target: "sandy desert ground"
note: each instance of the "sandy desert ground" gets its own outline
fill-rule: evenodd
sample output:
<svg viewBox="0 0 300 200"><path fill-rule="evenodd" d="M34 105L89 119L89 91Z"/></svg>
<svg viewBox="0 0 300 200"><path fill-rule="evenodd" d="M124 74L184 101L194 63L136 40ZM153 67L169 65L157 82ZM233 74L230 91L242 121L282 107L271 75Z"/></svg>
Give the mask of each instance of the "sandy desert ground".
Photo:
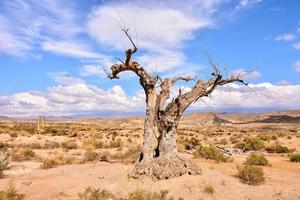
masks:
<svg viewBox="0 0 300 200"><path fill-rule="evenodd" d="M247 200L287 199L292 200L300 199L300 162L291 162L288 155L292 152L300 153L300 111L284 111L260 114L200 113L189 114L182 119L179 127L177 139L179 152L185 157L190 159L201 168L202 174L198 176L187 175L167 180L156 181L149 178L133 179L128 177L128 173L132 168L139 152L143 134L143 117L129 117L122 119L62 119L46 118L45 126L40 133L34 120L28 120L1 118L0 127L0 150L10 155L12 159L9 168L3 171L3 176L0 180L0 190L5 190L8 184L13 184L18 192L25 194L25 199L32 200L47 200L78 199L78 194L88 187L103 189L107 190L119 197L125 197L132 191L143 188L145 191L158 192L166 189L174 199L182 198L186 200L212 199ZM259 152L265 156L270 164L262 167L266 181L257 185L244 184L238 176L237 166L243 165L249 155L253 150ZM210 145L226 151L233 155L225 154L231 160L227 162L219 162L215 160L192 156L198 145ZM246 138L254 138L260 141L263 146L252 149L245 149ZM289 151L279 152L271 148L275 146L285 147Z"/></svg>

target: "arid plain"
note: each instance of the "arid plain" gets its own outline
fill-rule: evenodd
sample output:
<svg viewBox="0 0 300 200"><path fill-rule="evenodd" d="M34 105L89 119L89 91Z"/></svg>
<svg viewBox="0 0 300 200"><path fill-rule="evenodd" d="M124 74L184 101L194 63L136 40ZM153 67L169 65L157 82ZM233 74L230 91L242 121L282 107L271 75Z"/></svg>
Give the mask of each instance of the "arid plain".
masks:
<svg viewBox="0 0 300 200"><path fill-rule="evenodd" d="M35 119L19 119L1 118L0 127L0 147L11 159L9 166L4 170L0 183L0 190L4 190L11 184L18 192L25 195L24 199L33 200L85 199L79 193L84 194L89 186L91 190L104 190L119 198L127 198L130 193L138 191L153 192L168 191L168 196L177 199L193 200L204 199L223 199L249 200L286 199L293 200L300 199L300 165L299 161L291 159L291 155L300 153L300 110L296 111L286 111L256 114L204 113L194 113L186 115L180 122L177 137L177 144L179 152L201 168L203 174L195 176L187 175L166 180L152 180L148 178L133 179L127 176L132 169L134 163L138 158L142 143L144 122L142 117L112 118L87 118L83 119L53 118L45 118L45 123L38 127ZM247 160L253 151L267 159L267 164L259 167L263 170L263 180L258 183L249 183L242 178L239 169ZM203 152L203 147L210 147L213 153ZM198 151L202 146L202 153ZM114 199L111 197L102 199Z"/></svg>

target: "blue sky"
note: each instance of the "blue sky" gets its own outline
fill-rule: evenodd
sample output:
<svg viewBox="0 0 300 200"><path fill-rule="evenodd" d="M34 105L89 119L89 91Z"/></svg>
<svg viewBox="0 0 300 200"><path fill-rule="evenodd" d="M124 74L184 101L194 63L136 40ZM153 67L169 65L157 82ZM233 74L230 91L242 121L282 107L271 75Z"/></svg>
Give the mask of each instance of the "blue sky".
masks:
<svg viewBox="0 0 300 200"><path fill-rule="evenodd" d="M144 108L144 96L137 79L131 74L125 73L120 80L108 80L102 68L108 69L115 61L114 56L123 58L123 51L131 45L120 30L119 23L127 26L140 49L135 57L150 73L166 76L190 75L199 78L207 79L211 70L208 65L207 53L219 64L225 74L240 73L247 82L252 83L247 88L234 84L218 89L212 98L196 103L190 110L224 110L229 111L239 110L244 111L270 109L293 109L300 108L300 1L290 0L281 1L273 0L200 0L174 1L168 0L134 1L117 0L113 1L29 0L2 0L0 4L0 103L1 115L14 116L37 115L69 115L80 114L141 112ZM173 96L180 87L188 88L190 85L176 85Z"/></svg>

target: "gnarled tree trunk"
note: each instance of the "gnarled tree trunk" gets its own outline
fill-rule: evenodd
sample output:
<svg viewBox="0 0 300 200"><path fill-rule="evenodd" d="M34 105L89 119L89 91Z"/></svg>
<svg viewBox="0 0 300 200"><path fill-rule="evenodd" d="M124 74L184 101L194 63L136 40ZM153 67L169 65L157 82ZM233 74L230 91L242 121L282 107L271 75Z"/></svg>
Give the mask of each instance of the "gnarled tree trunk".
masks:
<svg viewBox="0 0 300 200"><path fill-rule="evenodd" d="M179 95L175 98L165 107L166 101L169 99L171 87L178 81L182 80L187 82L193 80L191 77L179 77L175 79L163 78L151 75L142 67L136 61L132 61L132 56L138 49L128 33L128 29L121 29L125 34L133 45L133 49L129 49L125 51L125 60L118 59L122 64L115 64L111 67L111 71L107 74L109 78L114 79L119 78L118 74L124 71L132 71L139 77L141 85L145 91L146 101L146 112L144 128L144 132L143 151L130 176L136 178L143 176L149 176L156 179L167 179L173 177L180 176L184 174L199 174L200 170L188 160L181 157L178 153L176 142L177 127L180 119L183 113L192 103L196 102L199 98L207 96L213 92L217 86L224 85L233 82L239 82L245 84L238 76L233 76L223 79L217 65L210 61L210 63L213 67L214 71L212 74L212 78L207 81L198 80L195 85L189 92L183 94L179 89Z"/></svg>

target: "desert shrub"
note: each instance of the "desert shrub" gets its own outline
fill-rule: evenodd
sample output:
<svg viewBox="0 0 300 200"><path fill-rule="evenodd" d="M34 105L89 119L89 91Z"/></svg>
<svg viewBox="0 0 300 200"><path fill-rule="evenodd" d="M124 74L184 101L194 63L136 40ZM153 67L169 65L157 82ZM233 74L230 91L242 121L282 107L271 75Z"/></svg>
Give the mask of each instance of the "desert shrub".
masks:
<svg viewBox="0 0 300 200"><path fill-rule="evenodd" d="M48 169L53 168L59 165L59 163L56 159L52 158L48 158L50 159L44 159L42 162L41 168L44 169Z"/></svg>
<svg viewBox="0 0 300 200"><path fill-rule="evenodd" d="M0 191L0 200L23 200L25 196L24 194L18 193L14 186L10 184L6 189Z"/></svg>
<svg viewBox="0 0 300 200"><path fill-rule="evenodd" d="M259 150L265 147L263 141L262 142L259 138L253 137L249 137L245 139L244 142L237 144L236 147L237 147L243 150L243 151L254 150L254 151Z"/></svg>
<svg viewBox="0 0 300 200"><path fill-rule="evenodd" d="M292 136L288 135L287 138L288 139L292 139Z"/></svg>
<svg viewBox="0 0 300 200"><path fill-rule="evenodd" d="M95 148L93 141L93 140L88 139L90 140L85 140L83 143L82 148L86 150L87 151L93 151Z"/></svg>
<svg viewBox="0 0 300 200"><path fill-rule="evenodd" d="M230 138L229 139L232 144L234 144L238 143L239 140L234 136L230 136Z"/></svg>
<svg viewBox="0 0 300 200"><path fill-rule="evenodd" d="M53 149L61 147L59 146L61 145L57 142L46 142L44 146L45 149Z"/></svg>
<svg viewBox="0 0 300 200"><path fill-rule="evenodd" d="M200 145L200 140L194 137L190 138L192 139L186 139L185 142L185 147L190 147L188 148L184 148L188 150L193 148L194 149L198 146Z"/></svg>
<svg viewBox="0 0 300 200"><path fill-rule="evenodd" d="M282 133L278 133L278 137L284 137L288 134L284 133L280 132Z"/></svg>
<svg viewBox="0 0 300 200"><path fill-rule="evenodd" d="M261 135L259 135L259 139L263 141L269 141L271 139L269 135L263 134Z"/></svg>
<svg viewBox="0 0 300 200"><path fill-rule="evenodd" d="M73 141L69 141L65 142L62 142L61 147L65 150L73 149L77 149L77 143Z"/></svg>
<svg viewBox="0 0 300 200"><path fill-rule="evenodd" d="M31 160L37 157L34 151L30 149L27 148L23 149L25 148L22 148L18 149L13 155L12 153L12 158L14 161L18 161L21 162L19 161Z"/></svg>
<svg viewBox="0 0 300 200"><path fill-rule="evenodd" d="M155 192L151 192L139 189L133 191L127 196L129 197L128 200L170 200L174 199L172 197L168 198L168 191L166 190L161 190L159 193Z"/></svg>
<svg viewBox="0 0 300 200"><path fill-rule="evenodd" d="M100 149L104 147L104 145L102 141L96 140L93 142L95 149Z"/></svg>
<svg viewBox="0 0 300 200"><path fill-rule="evenodd" d="M99 160L102 161L109 161L110 157L110 153L108 151L104 151L104 152L99 153Z"/></svg>
<svg viewBox="0 0 300 200"><path fill-rule="evenodd" d="M78 200L116 200L115 196L110 192L106 190L101 190L89 187L88 188L87 187L83 193L79 193L78 196L79 197Z"/></svg>
<svg viewBox="0 0 300 200"><path fill-rule="evenodd" d="M84 161L94 161L99 159L99 156L97 152L93 151L86 151L84 155Z"/></svg>
<svg viewBox="0 0 300 200"><path fill-rule="evenodd" d="M204 192L209 194L213 194L214 192L214 188L212 184L210 183L208 184L206 184L203 189Z"/></svg>
<svg viewBox="0 0 300 200"><path fill-rule="evenodd" d="M293 151L294 150L287 148L289 147L278 145L274 145L272 146L266 147L265 150L270 153L289 153Z"/></svg>
<svg viewBox="0 0 300 200"><path fill-rule="evenodd" d="M120 159L123 163L132 163L134 162L138 159L140 154L142 150L142 147L139 145L135 146L132 146L127 149L124 153L117 154L114 156L116 159Z"/></svg>
<svg viewBox="0 0 300 200"><path fill-rule="evenodd" d="M277 140L279 138L275 135L272 135L271 139L272 137L272 140Z"/></svg>
<svg viewBox="0 0 300 200"><path fill-rule="evenodd" d="M292 153L294 154L289 154L290 161L293 162L300 162L300 153Z"/></svg>
<svg viewBox="0 0 300 200"><path fill-rule="evenodd" d="M268 164L268 160L261 154L259 154L254 152L252 153L247 157L246 164L248 165L252 165L267 166Z"/></svg>
<svg viewBox="0 0 300 200"><path fill-rule="evenodd" d="M121 146L122 146L122 142L120 138L119 138L115 140L111 140L109 146L111 148L117 148Z"/></svg>
<svg viewBox="0 0 300 200"><path fill-rule="evenodd" d="M257 185L263 182L264 182L264 173L262 168L254 165L246 165L242 166L238 166L238 176L244 184L245 183L251 185Z"/></svg>
<svg viewBox="0 0 300 200"><path fill-rule="evenodd" d="M0 149L7 149L9 146L9 144L5 143L0 141Z"/></svg>
<svg viewBox="0 0 300 200"><path fill-rule="evenodd" d="M11 132L9 133L10 137L17 137L19 135L15 132Z"/></svg>
<svg viewBox="0 0 300 200"><path fill-rule="evenodd" d="M213 146L199 146L193 154L195 158L197 158L201 157L207 159L212 159L217 161L218 162L227 162L229 159L229 157L225 156L220 150Z"/></svg>
<svg viewBox="0 0 300 200"><path fill-rule="evenodd" d="M222 138L219 142L219 144L226 145L228 142L226 138Z"/></svg>
<svg viewBox="0 0 300 200"><path fill-rule="evenodd" d="M3 175L3 171L9 168L10 163L11 159L9 155L5 153L1 152L0 153L0 177L4 176Z"/></svg>

